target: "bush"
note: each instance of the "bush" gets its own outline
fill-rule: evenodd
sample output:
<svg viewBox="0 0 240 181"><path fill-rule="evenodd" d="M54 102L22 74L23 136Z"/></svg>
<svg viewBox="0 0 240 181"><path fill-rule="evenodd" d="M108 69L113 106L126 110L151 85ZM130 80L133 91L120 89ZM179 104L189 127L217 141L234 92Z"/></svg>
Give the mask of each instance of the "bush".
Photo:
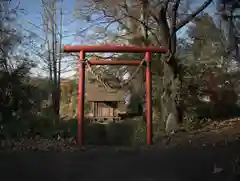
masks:
<svg viewBox="0 0 240 181"><path fill-rule="evenodd" d="M111 123L108 125L106 125L107 138L109 146L110 145L131 145L132 143L134 129L133 125L129 122L127 121L125 121L121 123Z"/></svg>
<svg viewBox="0 0 240 181"><path fill-rule="evenodd" d="M85 134L85 143L91 145L103 145L107 144L107 139L106 126L103 124L98 124L95 123L91 124L85 124L84 130Z"/></svg>
<svg viewBox="0 0 240 181"><path fill-rule="evenodd" d="M125 145L125 146L146 144L146 126L145 122L140 119L138 120L127 120L120 123L99 124L95 123L85 123L84 128L85 144L88 145ZM31 137L38 135L45 138L55 139L58 134L63 138L73 137L77 137L77 120L75 119L70 120L61 122L55 125L53 123L53 117L45 115L40 116L30 117L27 116L20 119L10 120L4 125L4 133L7 138L11 139ZM155 132L159 130L155 126Z"/></svg>

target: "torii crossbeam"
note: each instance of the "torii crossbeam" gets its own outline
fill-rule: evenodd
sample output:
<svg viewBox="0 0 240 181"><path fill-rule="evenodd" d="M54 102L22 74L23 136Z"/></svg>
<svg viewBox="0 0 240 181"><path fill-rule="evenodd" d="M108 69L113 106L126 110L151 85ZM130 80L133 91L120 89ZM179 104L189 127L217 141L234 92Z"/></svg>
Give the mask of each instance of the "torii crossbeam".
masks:
<svg viewBox="0 0 240 181"><path fill-rule="evenodd" d="M145 82L146 90L146 109L145 113L147 125L146 132L147 145L152 145L152 135L153 137L152 130L152 83L151 60L151 53L167 53L168 49L161 47L144 47L130 46L110 45L88 46L73 46L64 46L64 52L80 52L79 65L79 71L78 94L78 133L78 137L77 135L79 146L84 146L84 140L83 125L84 117L85 83L85 57L86 53L94 53L92 52L99 53L99 52L106 53L145 53L145 59L146 67L145 71L146 75L146 84ZM134 66L139 65L142 61L120 60L105 61L103 60L90 60L89 63L91 65L125 65Z"/></svg>

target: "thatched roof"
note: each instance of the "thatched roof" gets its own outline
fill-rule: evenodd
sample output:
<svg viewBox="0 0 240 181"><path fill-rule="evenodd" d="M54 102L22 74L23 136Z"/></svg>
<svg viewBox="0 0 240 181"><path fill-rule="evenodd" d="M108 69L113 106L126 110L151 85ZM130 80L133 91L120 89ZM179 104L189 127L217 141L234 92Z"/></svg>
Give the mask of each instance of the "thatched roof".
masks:
<svg viewBox="0 0 240 181"><path fill-rule="evenodd" d="M105 88L100 82L96 80L96 79L91 73L87 71L86 74L85 79L86 77L86 86L85 84L86 90L86 100L89 101L124 101L125 99L125 91L121 89L111 90L109 87L108 92ZM111 82L112 83L117 81L112 77L106 74L102 74L102 78L103 78L109 82Z"/></svg>
<svg viewBox="0 0 240 181"><path fill-rule="evenodd" d="M104 72L99 72L99 74L101 77L102 78L105 80L118 82L119 81L115 76L110 74L106 72L102 73ZM87 71L86 70L86 75L85 75L88 80L95 80L96 78L91 72Z"/></svg>
<svg viewBox="0 0 240 181"><path fill-rule="evenodd" d="M89 101L125 101L125 91L122 89L118 89L114 90L108 89L110 91L106 91L106 90L102 84L98 81L96 79L94 76L92 76L90 72L86 71L85 78L85 86L86 100ZM73 84L74 84L74 81L69 79L61 79L61 87L69 86L70 89ZM108 76L106 76L102 77L108 81L106 82L110 82L114 85L117 85L116 80L111 80L112 78ZM71 88L74 89L74 87Z"/></svg>
<svg viewBox="0 0 240 181"><path fill-rule="evenodd" d="M106 89L100 83L96 82L92 83L86 82L86 100L89 101L124 101L125 99L125 95L124 91L120 89L121 90L113 90L109 89L109 91L106 91Z"/></svg>

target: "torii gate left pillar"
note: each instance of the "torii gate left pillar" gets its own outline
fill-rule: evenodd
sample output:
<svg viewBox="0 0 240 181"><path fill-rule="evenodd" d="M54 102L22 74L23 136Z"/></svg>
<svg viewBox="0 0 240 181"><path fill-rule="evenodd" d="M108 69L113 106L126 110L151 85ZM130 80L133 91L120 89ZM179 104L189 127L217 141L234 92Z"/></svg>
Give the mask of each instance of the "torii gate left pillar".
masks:
<svg viewBox="0 0 240 181"><path fill-rule="evenodd" d="M64 46L64 52L80 52L79 67L78 97L78 134L77 136L79 145L81 148L84 144L84 140L83 125L84 117L85 83L85 57L86 53L141 53L145 53L145 57L146 67L145 71L146 75L146 103L146 120L147 124L146 133L147 145L152 145L152 135L153 137L152 130L152 84L151 61L151 53L167 53L168 49L161 47L147 47L127 46L105 45L101 45L99 46ZM121 60L113 61L95 60L91 60L88 62L92 65L135 65L139 65L142 61Z"/></svg>

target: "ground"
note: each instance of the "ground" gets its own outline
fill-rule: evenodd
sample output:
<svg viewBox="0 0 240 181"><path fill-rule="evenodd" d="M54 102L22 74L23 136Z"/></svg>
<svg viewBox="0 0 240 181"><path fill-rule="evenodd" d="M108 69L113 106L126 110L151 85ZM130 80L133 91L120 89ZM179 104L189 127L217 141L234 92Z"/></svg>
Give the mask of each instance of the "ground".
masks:
<svg viewBox="0 0 240 181"><path fill-rule="evenodd" d="M24 179L25 181L30 180L45 180L58 181L79 180L83 181L102 180L108 181L112 180L147 181L199 181L206 180L229 181L227 180L235 181L240 179L235 178L238 174L236 170L233 175L233 165L237 168L237 163L233 164L237 159L240 153L240 142L238 138L238 133L240 133L240 121L235 120L222 123L222 127L218 127L217 131L213 129L214 123L208 126L213 131L209 131L205 126L205 133L203 129L189 134L181 134L177 135L167 142L168 143L159 141L149 148L126 148L100 147L74 152L42 152L32 151L24 152L16 151L11 153L6 151L0 153L0 159L1 181ZM184 141L180 144L180 140Z"/></svg>
<svg viewBox="0 0 240 181"><path fill-rule="evenodd" d="M104 149L87 151L82 153L39 153L35 152L15 153L4 153L0 154L1 160L0 164L1 176L1 180L15 180L22 179L26 181L39 180L64 181L73 180L71 181L79 180L83 181L103 180L110 181L114 180L145 181L181 181L179 180L188 181L216 180L221 181L231 180L232 174L231 162L240 151L240 143L234 143L229 146L209 147L181 149L153 149L138 151L124 150L126 151L115 151L111 149L105 150ZM215 163L217 167L224 169L223 173L213 173Z"/></svg>

